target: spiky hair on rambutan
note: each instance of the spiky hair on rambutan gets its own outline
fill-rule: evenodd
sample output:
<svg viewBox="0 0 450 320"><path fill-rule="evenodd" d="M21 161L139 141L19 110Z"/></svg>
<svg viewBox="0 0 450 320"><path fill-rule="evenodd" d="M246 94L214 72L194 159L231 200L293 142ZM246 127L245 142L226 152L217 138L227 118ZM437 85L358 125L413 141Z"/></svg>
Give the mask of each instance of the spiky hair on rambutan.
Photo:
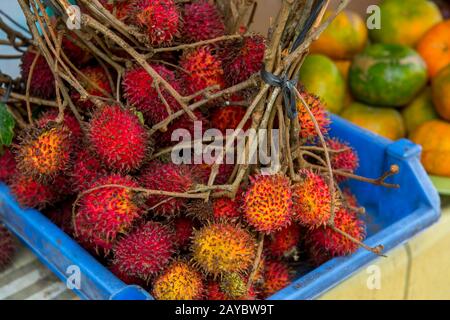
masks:
<svg viewBox="0 0 450 320"><path fill-rule="evenodd" d="M139 202L133 191L127 188L135 188L140 186L128 176L121 176L117 174L113 174L99 179L89 187L97 189L85 193L80 197L74 217L74 225L76 236L79 239L87 246L94 249L102 249L107 253L112 247L119 235L128 232L136 222L140 220L144 213L143 207ZM123 187L103 187L105 185L118 185Z"/></svg>
<svg viewBox="0 0 450 320"><path fill-rule="evenodd" d="M187 216L195 218L200 221L204 222L205 221L210 221L213 217L213 207L212 202L211 200L207 201L206 201L202 199L193 199L188 202L187 203L185 208L186 214Z"/></svg>
<svg viewBox="0 0 450 320"><path fill-rule="evenodd" d="M49 186L30 177L26 176L21 173L17 173L13 178L11 185L10 185L12 193L16 198L18 203L24 208L35 208L39 210L45 208L49 204L54 202L58 200L59 195L56 191L53 186Z"/></svg>
<svg viewBox="0 0 450 320"><path fill-rule="evenodd" d="M282 258L294 256L294 258L297 254L297 249L300 241L301 235L301 231L298 225L293 223L293 224L276 232L269 237L267 243L265 247L267 254L275 258Z"/></svg>
<svg viewBox="0 0 450 320"><path fill-rule="evenodd" d="M89 66L80 70L80 74L77 79L90 96L95 97L107 98L111 96L112 91L108 76L104 68L100 66ZM81 97L80 93L74 90L71 94L71 98L72 98L75 104L83 109L88 110L94 108L94 103L87 97Z"/></svg>
<svg viewBox="0 0 450 320"><path fill-rule="evenodd" d="M127 19L129 17L131 8L133 1L127 0L116 1L104 0L100 0L100 3L111 13L119 20L123 21Z"/></svg>
<svg viewBox="0 0 450 320"><path fill-rule="evenodd" d="M288 265L283 262L274 260L267 260L265 263L264 276L265 280L262 286L262 292L263 298L266 298L280 290L284 288L291 283L291 271L288 266Z"/></svg>
<svg viewBox="0 0 450 320"><path fill-rule="evenodd" d="M56 177L66 172L70 169L71 159L74 149L73 141L71 138L71 131L64 125L59 125L55 123L49 124L43 127L33 126L23 130L19 136L19 143L16 147L16 155L17 167L19 171L32 178L39 181L51 181Z"/></svg>
<svg viewBox="0 0 450 320"><path fill-rule="evenodd" d="M250 185L243 199L244 215L248 223L258 231L267 234L273 233L287 226L291 222L292 214L292 193L289 178L282 174L277 174L273 175L258 175L250 178Z"/></svg>
<svg viewBox="0 0 450 320"><path fill-rule="evenodd" d="M99 178L108 175L108 170L104 166L90 150L86 149L82 149L77 153L73 162L73 166L70 174L70 178L72 186L75 192L79 192L87 189L91 185Z"/></svg>
<svg viewBox="0 0 450 320"><path fill-rule="evenodd" d="M175 240L177 243L179 248L184 249L188 248L189 245L193 234L194 228L194 221L191 219L187 217L176 217L172 222L173 227L175 234Z"/></svg>
<svg viewBox="0 0 450 320"><path fill-rule="evenodd" d="M311 250L318 251L324 250L332 256L342 256L354 253L359 247L359 245L347 237L327 226L309 230L309 231L306 237L307 241L307 245L311 247ZM346 233L355 239L361 242L365 239L365 223L354 214L345 208L337 209L334 219L334 227Z"/></svg>
<svg viewBox="0 0 450 320"><path fill-rule="evenodd" d="M219 221L222 220L233 220L239 218L242 214L241 209L239 203L235 200L231 199L227 197L215 198L212 203L213 207L213 215L214 219Z"/></svg>
<svg viewBox="0 0 450 320"><path fill-rule="evenodd" d="M57 204L59 205L50 208L43 213L56 225L63 231L70 236L74 236L74 231L72 217L72 206L74 202L73 198Z"/></svg>
<svg viewBox="0 0 450 320"><path fill-rule="evenodd" d="M198 230L194 231L191 248L193 261L207 273L215 277L231 272L245 273L250 268L254 260L256 252L256 241L252 235L246 230L236 224L220 222L211 223Z"/></svg>
<svg viewBox="0 0 450 320"><path fill-rule="evenodd" d="M213 54L212 49L206 46L190 51L186 52L180 61L180 66L186 71L183 76L188 94L193 94L197 92L213 86L217 86L220 88L224 88L224 73L221 62L217 55Z"/></svg>
<svg viewBox="0 0 450 320"><path fill-rule="evenodd" d="M190 42L196 42L211 39L225 35L225 27L220 13L214 5L205 0L202 0L184 5L183 22L183 36Z"/></svg>
<svg viewBox="0 0 450 320"><path fill-rule="evenodd" d="M331 164L333 169L344 171L350 173L354 173L358 169L359 165L359 158L357 152L350 146L348 142L341 141L337 138L333 138L326 141L329 149L335 152L331 152ZM343 176L339 175L335 175L335 179L338 183L346 180L347 178Z"/></svg>
<svg viewBox="0 0 450 320"><path fill-rule="evenodd" d="M148 189L165 191L170 192L184 193L190 190L194 183L189 169L185 166L172 163L162 163L158 161L153 161L143 168L142 173L139 179L142 186ZM184 209L187 203L187 198L175 197L170 197L162 195L150 195L147 199L146 204L151 208L154 213L165 216L174 216Z"/></svg>
<svg viewBox="0 0 450 320"><path fill-rule="evenodd" d="M64 114L64 119L62 123L64 125L70 130L72 140L76 143L82 138L83 134L80 124L77 119L73 115L66 111ZM52 123L56 122L59 112L56 110L50 110L43 113L36 121L36 125L41 128L43 128L48 125Z"/></svg>
<svg viewBox="0 0 450 320"><path fill-rule="evenodd" d="M181 23L181 19L180 12L174 0L136 0L131 3L130 12L130 22L139 28L142 32L146 34L151 45L159 47L169 45L173 42L174 38L178 37L180 33Z"/></svg>
<svg viewBox="0 0 450 320"><path fill-rule="evenodd" d="M225 295L231 299L239 299L244 297L248 295L247 285L247 281L241 274L237 273L228 273L223 275L219 282L220 290L225 293Z"/></svg>
<svg viewBox="0 0 450 320"><path fill-rule="evenodd" d="M175 252L175 236L172 229L166 225L157 222L149 221L134 230L117 241L113 248L113 256L112 265L116 267L119 272L131 277L136 277L148 282L154 276L163 270L170 260Z"/></svg>
<svg viewBox="0 0 450 320"><path fill-rule="evenodd" d="M0 182L3 182L7 184L11 183L14 176L16 172L16 161L13 152L8 147L6 150L5 148L3 154L0 155Z"/></svg>
<svg viewBox="0 0 450 320"><path fill-rule="evenodd" d="M38 54L34 49L30 49L24 53L21 60L21 77L26 85L31 72L32 72L30 83L30 95L38 97L45 99L49 99L55 97L55 79L53 73L46 60L42 54ZM34 66L33 70L32 68L33 64Z"/></svg>
<svg viewBox="0 0 450 320"><path fill-rule="evenodd" d="M112 106L106 106L94 112L88 127L88 136L92 150L98 157L109 169L123 173L127 173L139 169L152 151L152 146L150 138L146 128L142 124L137 115L128 109L123 109L119 106L116 105Z"/></svg>
<svg viewBox="0 0 450 320"><path fill-rule="evenodd" d="M143 288L147 288L148 284L148 283L140 278L133 276L131 276L125 273L120 270L119 269L117 265L109 265L108 268L113 274L123 282L128 285L137 285Z"/></svg>
<svg viewBox="0 0 450 320"><path fill-rule="evenodd" d="M211 127L220 130L224 134L226 134L227 129L236 129L244 117L246 113L246 108L242 106L235 106L231 105L229 106L221 107L214 110L211 116ZM244 125L242 129L244 131L250 128L251 122L250 118Z"/></svg>
<svg viewBox="0 0 450 320"><path fill-rule="evenodd" d="M293 202L294 202L293 209L294 220L298 221L302 225L309 228L316 228L327 224L331 215L331 195L328 183L324 177L315 171L307 169L303 169L298 172L301 180L301 181L292 186Z"/></svg>
<svg viewBox="0 0 450 320"><path fill-rule="evenodd" d="M7 228L3 226L0 221L0 271L4 270L11 262L12 259L16 250L16 246L13 239L12 235Z"/></svg>
<svg viewBox="0 0 450 320"><path fill-rule="evenodd" d="M211 280L207 282L205 298L207 300L223 300L221 301L228 300L255 300L257 296L256 292L253 286L249 289L247 294L244 293L244 295L240 297L236 298L232 298L222 291L220 284L217 280Z"/></svg>
<svg viewBox="0 0 450 320"><path fill-rule="evenodd" d="M152 293L155 298L159 300L201 300L204 295L204 280L200 272L197 271L193 266L186 262L182 261L174 261L154 280Z"/></svg>
<svg viewBox="0 0 450 320"><path fill-rule="evenodd" d="M321 101L319 97L313 95L307 92L302 88L299 91L305 102L308 106L311 112L316 120L319 127L321 133L324 135L328 134L329 126L331 121L324 105ZM309 113L302 102L303 101L297 101L297 108L298 116L300 127L300 138L307 140L313 140L319 136L313 121Z"/></svg>
<svg viewBox="0 0 450 320"><path fill-rule="evenodd" d="M136 67L129 70L125 73L122 85L124 91L124 95L130 105L134 106L138 111L142 112L147 122L151 124L155 124L165 120L169 115L168 110L165 101L172 111L175 112L181 109L180 105L170 93L161 85L159 85L159 91L155 84L154 80L143 67ZM162 65L154 64L150 66L179 93L182 89L180 79L177 78L175 73Z"/></svg>
<svg viewBox="0 0 450 320"><path fill-rule="evenodd" d="M250 78L254 74L259 72L262 67L266 46L264 37L257 35L253 35L251 36L247 36L242 39L233 42L229 44L222 54L224 61L224 70L228 86L232 86L242 82Z"/></svg>

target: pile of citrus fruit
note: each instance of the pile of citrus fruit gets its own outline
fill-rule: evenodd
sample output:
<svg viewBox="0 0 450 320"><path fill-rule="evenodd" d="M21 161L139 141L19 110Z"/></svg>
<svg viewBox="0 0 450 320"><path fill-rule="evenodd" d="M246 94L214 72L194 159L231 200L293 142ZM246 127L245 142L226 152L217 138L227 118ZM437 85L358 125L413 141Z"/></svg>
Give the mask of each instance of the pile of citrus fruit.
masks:
<svg viewBox="0 0 450 320"><path fill-rule="evenodd" d="M329 110L377 134L393 140L406 137L423 146L422 162L429 173L440 176L450 177L450 167L445 159L450 159L450 20L445 7L439 7L443 2L426 0L409 0L405 6L405 0L381 0L378 4L380 10L379 27L368 27L370 19L378 18L370 15L365 18L350 10L343 11L313 45L300 72L300 78L306 89L322 97Z"/></svg>

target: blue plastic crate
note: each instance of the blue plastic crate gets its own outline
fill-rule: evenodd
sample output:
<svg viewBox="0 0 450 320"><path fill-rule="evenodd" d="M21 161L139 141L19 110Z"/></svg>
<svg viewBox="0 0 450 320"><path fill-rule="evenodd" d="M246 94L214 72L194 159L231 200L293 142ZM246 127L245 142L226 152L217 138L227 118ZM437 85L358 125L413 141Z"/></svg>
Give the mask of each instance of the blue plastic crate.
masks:
<svg viewBox="0 0 450 320"><path fill-rule="evenodd" d="M394 143L366 131L334 115L331 135L350 142L359 153L361 166L357 173L364 176L376 178L394 164L400 165L400 174L390 178L389 182L401 184L401 189L388 189L356 181L349 182L349 186L369 213L371 222L368 226L368 237L365 242L368 246L384 245L386 252L409 239L414 235L438 220L440 213L440 199L419 161L420 147L404 139ZM37 255L40 259L64 281L71 275L66 273L68 266L75 265L79 267L82 275L81 288L75 292L83 299L152 299L149 294L137 286L128 286L118 279L94 258L38 211L21 209L11 196L7 187L0 185L0 217ZM289 286L270 297L270 299L313 299L335 286L374 259L376 255L362 249L348 257L336 258L301 276Z"/></svg>

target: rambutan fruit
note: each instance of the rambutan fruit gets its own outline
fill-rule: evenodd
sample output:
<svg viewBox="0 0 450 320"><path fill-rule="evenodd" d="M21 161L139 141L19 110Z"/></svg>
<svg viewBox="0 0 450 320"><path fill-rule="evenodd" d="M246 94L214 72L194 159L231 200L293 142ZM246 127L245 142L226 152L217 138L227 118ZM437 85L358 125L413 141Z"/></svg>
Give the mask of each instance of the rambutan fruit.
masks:
<svg viewBox="0 0 450 320"><path fill-rule="evenodd" d="M196 42L211 39L225 35L225 26L219 12L215 6L203 0L189 4L186 4L184 8L183 22L184 37L190 42Z"/></svg>
<svg viewBox="0 0 450 320"><path fill-rule="evenodd" d="M101 163L90 151L86 149L82 149L77 153L74 161L72 170L70 176L73 188L77 193L86 189L91 185L100 177L106 176L108 172Z"/></svg>
<svg viewBox="0 0 450 320"><path fill-rule="evenodd" d="M109 11L119 20L123 21L127 19L129 16L132 4L133 1L125 0L118 1L104 0L100 0L100 3Z"/></svg>
<svg viewBox="0 0 450 320"><path fill-rule="evenodd" d="M318 97L301 90L300 94L301 94L303 98L317 122L321 132L325 136L328 132L330 123L330 119L325 107L321 101ZM297 108L298 116L300 127L300 138L308 140L312 140L318 137L318 133L311 117L307 110L301 101L297 101Z"/></svg>
<svg viewBox="0 0 450 320"><path fill-rule="evenodd" d="M246 272L251 266L254 260L256 251L256 242L252 235L247 231L239 226L222 222L206 225L201 229L194 232L191 248L194 262L206 272L211 274L215 277L227 273L238 272Z"/></svg>
<svg viewBox="0 0 450 320"><path fill-rule="evenodd" d="M70 131L73 142L76 143L82 138L83 133L80 124L76 118L68 112L64 112L64 120L62 124L67 127ZM37 120L36 124L39 128L43 128L50 124L55 122L59 114L58 110L50 110L42 114Z"/></svg>
<svg viewBox="0 0 450 320"><path fill-rule="evenodd" d="M220 130L224 134L226 134L227 129L236 129L246 113L246 108L241 106L226 106L224 107L218 108L212 113L211 118L211 127ZM251 120L249 119L243 128L244 131L251 127Z"/></svg>
<svg viewBox="0 0 450 320"><path fill-rule="evenodd" d="M299 226L295 224L291 224L291 225L276 232L270 236L265 246L265 248L270 256L277 258L289 257L297 254L297 247L300 241L301 233Z"/></svg>
<svg viewBox="0 0 450 320"><path fill-rule="evenodd" d="M323 264L333 258L325 249L317 247L318 246L308 246L307 249L308 259L308 263L314 266L319 266Z"/></svg>
<svg viewBox="0 0 450 320"><path fill-rule="evenodd" d="M236 298L232 298L223 292L221 288L221 284L219 282L212 280L210 280L207 285L206 290L206 300L223 300L221 301L228 300L255 300L256 298L256 293L254 288L252 287L249 289L247 294L244 293L242 296Z"/></svg>
<svg viewBox="0 0 450 320"><path fill-rule="evenodd" d="M251 36L247 36L242 39L232 43L223 53L224 59L224 69L228 86L233 86L246 80L256 73L260 72L263 64L264 55L266 47L265 44L265 40L262 36L256 35Z"/></svg>
<svg viewBox="0 0 450 320"><path fill-rule="evenodd" d="M341 141L336 138L332 138L327 141L328 148L333 151L336 151L331 153L331 164L333 169L344 171L350 173L354 173L359 166L359 158L356 151L346 142ZM342 182L346 180L346 177L338 175L335 175L335 180L338 182Z"/></svg>
<svg viewBox="0 0 450 320"><path fill-rule="evenodd" d="M326 226L310 230L306 238L307 239L307 243L314 251L323 250L329 253L332 257L348 255L354 252L359 248L358 244L351 240L349 238L334 230L330 227ZM346 233L358 241L363 241L365 237L365 223L350 211L343 208L336 211L334 222L336 228Z"/></svg>
<svg viewBox="0 0 450 320"><path fill-rule="evenodd" d="M130 21L144 32L148 37L150 44L154 46L166 46L171 44L174 38L179 37L179 30L181 26L181 19L179 11L175 1L171 0L137 0L132 2L130 10L131 14Z"/></svg>
<svg viewBox="0 0 450 320"><path fill-rule="evenodd" d="M293 185L292 188L294 204L293 209L294 215L294 219L304 226L311 228L315 228L326 225L331 215L331 195L328 183L321 175L311 170L306 169L302 169L299 173L301 181Z"/></svg>
<svg viewBox="0 0 450 320"><path fill-rule="evenodd" d="M68 200L60 203L55 207L51 208L45 213L48 218L63 231L70 236L74 236L74 231L72 217L72 206L74 201Z"/></svg>
<svg viewBox="0 0 450 320"><path fill-rule="evenodd" d="M4 227L0 222L0 271L1 271L9 265L16 250L16 248L12 235L6 227Z"/></svg>
<svg viewBox="0 0 450 320"><path fill-rule="evenodd" d="M4 149L4 151L2 155L0 155L0 182L3 182L8 184L12 182L12 178L13 178L16 172L16 163L15 158L11 150L9 149Z"/></svg>
<svg viewBox="0 0 450 320"><path fill-rule="evenodd" d="M77 238L83 241L87 246L108 251L112 248L113 243L119 235L128 232L144 213L133 192L133 191L126 188L134 188L140 186L129 177L124 177L115 174L98 179L90 188L98 188L83 195L78 204L78 209L74 217L74 225ZM110 184L123 186L123 188L119 187L109 187L99 188L101 186Z"/></svg>
<svg viewBox="0 0 450 320"><path fill-rule="evenodd" d="M155 298L159 300L199 300L203 298L204 292L204 281L202 276L196 269L186 262L180 261L175 261L167 267L165 271L157 277L153 283L153 288L152 293Z"/></svg>
<svg viewBox="0 0 450 320"><path fill-rule="evenodd" d="M87 64L91 60L93 56L89 52L89 51L82 48L76 44L71 39L67 37L63 37L62 42L62 49L64 53L70 61L76 65L76 66L81 67ZM79 39L75 33L71 32L70 35L71 38L77 40Z"/></svg>
<svg viewBox="0 0 450 320"><path fill-rule="evenodd" d="M97 66L91 66L81 69L80 71L82 75L78 75L77 79L90 96L97 97L107 98L111 96L112 92L111 86L106 72L103 67ZM83 109L90 109L94 108L94 104L91 100L86 97L81 97L79 91L72 91L71 97L77 106L81 107Z"/></svg>
<svg viewBox="0 0 450 320"><path fill-rule="evenodd" d="M235 273L228 273L223 275L220 281L220 288L229 298L236 299L243 297L247 292L247 283L242 275Z"/></svg>
<svg viewBox="0 0 450 320"><path fill-rule="evenodd" d="M270 260L265 262L265 267L264 274L265 280L262 286L262 293L265 299L266 298L289 285L291 281L290 269L286 264L280 261Z"/></svg>
<svg viewBox="0 0 450 320"><path fill-rule="evenodd" d="M146 120L151 124L156 124L166 119L169 115L166 104L164 102L165 99L172 112L176 112L182 108L172 95L160 85L159 88L161 95L158 91L153 79L144 68L139 67L137 68L131 69L126 72L122 83L124 94L129 104L135 107L138 111L142 112ZM180 92L181 90L180 80L176 76L174 72L161 65L153 64L152 68L173 87L176 91Z"/></svg>
<svg viewBox="0 0 450 320"><path fill-rule="evenodd" d="M251 183L243 199L244 203L244 215L249 224L254 227L257 231L270 234L287 226L291 222L292 214L292 205L290 180L284 175L280 174L274 175L258 175L249 179Z"/></svg>
<svg viewBox="0 0 450 320"><path fill-rule="evenodd" d="M356 208L360 207L360 205L354 193L348 188L347 188L343 190L342 194L344 202L350 207L352 208Z"/></svg>
<svg viewBox="0 0 450 320"><path fill-rule="evenodd" d="M200 47L192 51L187 52L182 58L179 65L187 72L183 74L188 94L193 94L197 92L213 86L217 86L220 88L224 88L224 72L222 68L222 64L218 57L212 53L212 50L208 47Z"/></svg>
<svg viewBox="0 0 450 320"><path fill-rule="evenodd" d="M194 222L192 219L185 217L176 217L172 223L173 227L175 231L175 239L179 247L183 249L187 248L189 246L191 238L193 234L194 228Z"/></svg>
<svg viewBox="0 0 450 320"><path fill-rule="evenodd" d="M30 208L43 209L47 205L57 200L59 195L52 187L42 183L30 177L24 175L19 173L13 177L11 184L11 190L20 205L25 208Z"/></svg>
<svg viewBox="0 0 450 320"><path fill-rule="evenodd" d="M34 126L26 129L22 131L19 137L19 144L16 148L17 158L17 167L19 171L39 181L48 181L65 172L70 168L71 157L73 152L73 143L70 130L65 125L50 124L41 128Z"/></svg>
<svg viewBox="0 0 450 320"><path fill-rule="evenodd" d="M155 161L148 164L142 171L142 173L139 179L142 186L148 189L182 193L187 192L193 186L193 182L191 174L187 167L181 165L177 165L173 163L163 163ZM152 195L147 198L147 205L152 208L154 213L166 216L172 216L180 212L180 210L184 208L187 202L186 198L175 197L171 198L163 195Z"/></svg>
<svg viewBox="0 0 450 320"><path fill-rule="evenodd" d="M241 212L240 207L236 200L231 199L226 197L224 197L220 198L214 199L212 204L213 206L213 213L214 219L219 220L235 219L240 217L241 216Z"/></svg>
<svg viewBox="0 0 450 320"><path fill-rule="evenodd" d="M114 257L112 263L116 267L118 271L128 276L139 278L147 282L155 275L163 270L170 260L175 251L174 243L175 239L172 229L167 226L157 222L150 221L137 228L129 234L118 240L113 249L113 253Z"/></svg>
<svg viewBox="0 0 450 320"><path fill-rule="evenodd" d="M193 217L200 221L208 221L212 219L213 217L213 208L212 201L205 201L202 199L193 199L187 203L186 206L185 210L187 215L191 217Z"/></svg>
<svg viewBox="0 0 450 320"><path fill-rule="evenodd" d="M21 62L21 77L26 85L31 72L32 71L32 74L30 82L30 95L38 97L45 99L49 99L55 96L55 81L53 73L46 60L43 55L39 54L37 58L37 53L33 50L28 50L23 54ZM34 62L34 68L31 70L31 69Z"/></svg>
<svg viewBox="0 0 450 320"><path fill-rule="evenodd" d="M138 117L131 111L117 106L107 106L95 111L89 124L88 135L93 151L97 154L99 158L108 168L121 172L129 172L139 169L145 160L151 150L149 135L146 129L140 122Z"/></svg>
<svg viewBox="0 0 450 320"><path fill-rule="evenodd" d="M199 183L207 183L211 173L213 166L205 163L197 165L191 165L192 169ZM223 164L219 164L219 168L217 176L216 175L215 183L219 185L222 184L226 184L234 169L234 164L221 163Z"/></svg>
<svg viewBox="0 0 450 320"><path fill-rule="evenodd" d="M118 265L109 265L109 270L117 277L126 284L129 285L137 285L142 287L145 288L147 287L147 282L135 276L131 276L120 270Z"/></svg>

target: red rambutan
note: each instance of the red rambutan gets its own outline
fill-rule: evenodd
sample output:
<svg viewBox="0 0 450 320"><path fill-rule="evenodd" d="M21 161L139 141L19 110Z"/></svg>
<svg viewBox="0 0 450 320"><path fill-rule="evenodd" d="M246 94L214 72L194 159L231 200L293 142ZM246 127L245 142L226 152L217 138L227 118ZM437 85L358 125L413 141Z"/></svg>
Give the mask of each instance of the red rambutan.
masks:
<svg viewBox="0 0 450 320"><path fill-rule="evenodd" d="M150 139L147 131L144 126L140 123L139 119L132 111L116 106L107 106L95 111L89 125L88 133L92 149L102 162L110 169L122 172L129 172L140 168L151 150Z"/></svg>
<svg viewBox="0 0 450 320"><path fill-rule="evenodd" d="M116 267L118 271L128 276L139 278L147 282L155 275L163 270L170 260L175 251L174 244L175 241L173 232L168 226L155 222L151 221L146 223L122 238L114 245L113 250L114 257L112 263Z"/></svg>
<svg viewBox="0 0 450 320"><path fill-rule="evenodd" d="M132 2L130 10L131 14L131 22L147 34L150 44L154 46L166 46L171 44L174 38L178 36L181 25L180 13L176 4L173 0L137 0Z"/></svg>
<svg viewBox="0 0 450 320"><path fill-rule="evenodd" d="M79 71L83 74L78 76L78 80L80 83L90 96L107 98L111 96L112 91L108 77L106 72L103 67L97 66L92 67L86 67ZM72 91L71 97L76 104L80 107L84 109L90 109L94 108L94 104L91 100L86 97L81 97L79 91Z"/></svg>
<svg viewBox="0 0 450 320"><path fill-rule="evenodd" d="M297 251L297 247L299 243L301 234L300 228L297 224L292 224L285 228L278 231L271 235L265 247L269 255L275 258L281 258L296 255Z"/></svg>
<svg viewBox="0 0 450 320"><path fill-rule="evenodd" d="M140 205L135 199L133 191L125 187L134 188L139 186L129 177L124 177L115 174L98 179L91 187L97 189L87 193L82 196L78 204L78 209L74 217L74 225L77 238L90 247L102 249L106 251L110 250L114 242L120 234L126 233L133 225L144 213ZM118 187L111 187L97 188L103 185L112 185L121 185L125 188Z"/></svg>
<svg viewBox="0 0 450 320"><path fill-rule="evenodd" d="M324 250L332 256L342 256L350 254L354 252L359 248L358 244L329 227L321 227L309 231L307 238L307 244L311 247L311 250L317 251ZM363 241L365 237L365 223L351 212L346 209L339 209L336 213L334 221L334 224L336 228L348 234L355 239L359 241Z"/></svg>
<svg viewBox="0 0 450 320"><path fill-rule="evenodd" d="M185 5L184 10L183 21L184 35L189 42L196 42L216 38L225 34L225 27L219 12L215 6L203 0Z"/></svg>
<svg viewBox="0 0 450 320"><path fill-rule="evenodd" d="M4 149L4 153L0 156L0 182L3 182L8 184L12 182L12 178L15 174L16 170L16 162L13 154L10 149Z"/></svg>
<svg viewBox="0 0 450 320"><path fill-rule="evenodd" d="M158 92L158 88L155 87L153 79L143 67L132 69L126 72L122 84L124 90L124 94L129 104L135 107L138 111L142 112L146 120L151 124L156 124L166 119L169 115L166 104L164 102L161 97L162 96L169 106L173 113L182 108L172 95L160 85L159 87L161 94ZM152 65L155 71L171 85L176 91L181 92L181 85L174 72L161 65Z"/></svg>
<svg viewBox="0 0 450 320"><path fill-rule="evenodd" d="M74 191L78 192L86 189L99 178L107 175L107 171L99 160L87 149L83 149L78 152L76 156L74 161L73 166L70 177Z"/></svg>
<svg viewBox="0 0 450 320"><path fill-rule="evenodd" d="M1 271L9 265L16 250L16 248L12 235L7 228L0 224L0 271Z"/></svg>
<svg viewBox="0 0 450 320"><path fill-rule="evenodd" d="M218 220L235 219L241 216L241 213L239 204L234 200L226 197L221 197L223 198L218 198L213 200L213 211L214 219Z"/></svg>
<svg viewBox="0 0 450 320"><path fill-rule="evenodd" d="M26 84L28 80L31 70L32 75L30 83L30 95L38 97L45 99L49 99L55 96L55 81L53 73L43 55L40 54L37 58L36 57L37 53L33 51L29 50L23 54L21 62L21 77ZM35 60L37 60L32 71L31 68Z"/></svg>
<svg viewBox="0 0 450 320"><path fill-rule="evenodd" d="M346 142L340 141L338 138L328 139L327 144L330 150L335 151L331 153L331 164L334 169L344 171L350 173L354 173L359 166L359 158L355 150ZM338 175L334 175L336 182L342 182L346 180L346 177Z"/></svg>
<svg viewBox="0 0 450 320"><path fill-rule="evenodd" d="M68 112L64 112L64 119L63 123L70 131L72 140L76 143L82 138L83 133L80 124L76 118ZM56 110L51 110L42 114L36 122L36 125L41 128L43 128L56 120L58 116L59 112Z"/></svg>
<svg viewBox="0 0 450 320"><path fill-rule="evenodd" d="M54 202L58 199L58 194L53 187L44 184L20 173L14 176L10 187L12 192L15 196L18 202L22 207L26 208L30 208L43 209L47 205Z"/></svg>
<svg viewBox="0 0 450 320"><path fill-rule="evenodd" d="M100 3L118 19L123 21L129 17L130 12L132 4L133 1L125 0L118 1L104 0L100 0Z"/></svg>
<svg viewBox="0 0 450 320"><path fill-rule="evenodd" d="M265 262L264 276L265 280L262 286L262 293L264 298L266 298L289 285L291 281L291 277L289 268L286 264L280 261L274 261L269 260Z"/></svg>
<svg viewBox="0 0 450 320"><path fill-rule="evenodd" d="M290 181L287 177L281 174L274 175L260 175L250 178L251 183L243 199L244 205L244 214L247 221L258 231L268 234L272 233L286 226L291 222L292 214L292 205Z"/></svg>
<svg viewBox="0 0 450 320"><path fill-rule="evenodd" d="M302 90L301 94L306 103L317 122L321 132L324 136L328 133L330 121L329 116L327 112L325 107L319 98ZM300 138L310 140L314 139L318 137L318 133L315 127L314 123L305 107L301 101L297 101L297 107L298 117L300 125Z"/></svg>
<svg viewBox="0 0 450 320"><path fill-rule="evenodd" d="M135 276L131 276L120 270L118 265L109 265L109 270L117 277L126 284L129 285L137 285L143 287L141 288L146 288L147 286L147 282Z"/></svg>
<svg viewBox="0 0 450 320"><path fill-rule="evenodd" d="M75 201L69 200L61 203L56 207L52 208L46 212L46 216L56 225L63 231L70 236L74 236L74 231L72 217L72 206Z"/></svg>
<svg viewBox="0 0 450 320"><path fill-rule="evenodd" d="M228 85L233 86L246 80L261 70L263 63L264 55L266 47L265 44L265 40L262 36L256 35L248 36L231 44L228 49L224 53L224 69Z"/></svg>
<svg viewBox="0 0 450 320"><path fill-rule="evenodd" d="M64 37L62 41L62 48L65 54L70 61L79 67L86 65L92 58L92 56L89 51L82 48L77 45L71 40L67 37ZM76 40L80 39L74 32L70 33L70 37Z"/></svg>
<svg viewBox="0 0 450 320"><path fill-rule="evenodd" d="M214 55L209 47L200 47L195 50L189 52L184 55L180 61L180 65L187 73L182 74L186 83L186 87L188 94L193 94L206 88L214 86L224 87L223 71L221 62L216 55Z"/></svg>
<svg viewBox="0 0 450 320"><path fill-rule="evenodd" d="M187 167L170 163L162 163L154 161L143 169L140 181L143 187L153 190L157 190L183 193L188 191L193 185L192 175L191 174ZM187 202L187 198L174 197L172 198L162 195L156 196L149 196L146 203L149 207L153 208L154 213L164 215L173 215L179 213L185 206Z"/></svg>
<svg viewBox="0 0 450 320"><path fill-rule="evenodd" d="M293 207L294 219L304 226L311 228L316 228L325 225L331 217L331 195L327 181L320 175L311 170L306 169L302 169L299 173L301 180L300 182L293 185L292 189L294 205Z"/></svg>
<svg viewBox="0 0 450 320"><path fill-rule="evenodd" d="M226 134L227 129L236 129L246 113L246 108L241 106L224 106L226 107L217 108L213 113L211 117L211 127L220 130L224 134ZM251 124L251 120L249 119L243 128L244 131L248 129Z"/></svg>
<svg viewBox="0 0 450 320"><path fill-rule="evenodd" d="M190 240L192 236L194 229L194 223L192 219L185 217L178 217L174 219L173 224L173 228L175 231L175 239L177 243L180 248L184 249L190 244Z"/></svg>

